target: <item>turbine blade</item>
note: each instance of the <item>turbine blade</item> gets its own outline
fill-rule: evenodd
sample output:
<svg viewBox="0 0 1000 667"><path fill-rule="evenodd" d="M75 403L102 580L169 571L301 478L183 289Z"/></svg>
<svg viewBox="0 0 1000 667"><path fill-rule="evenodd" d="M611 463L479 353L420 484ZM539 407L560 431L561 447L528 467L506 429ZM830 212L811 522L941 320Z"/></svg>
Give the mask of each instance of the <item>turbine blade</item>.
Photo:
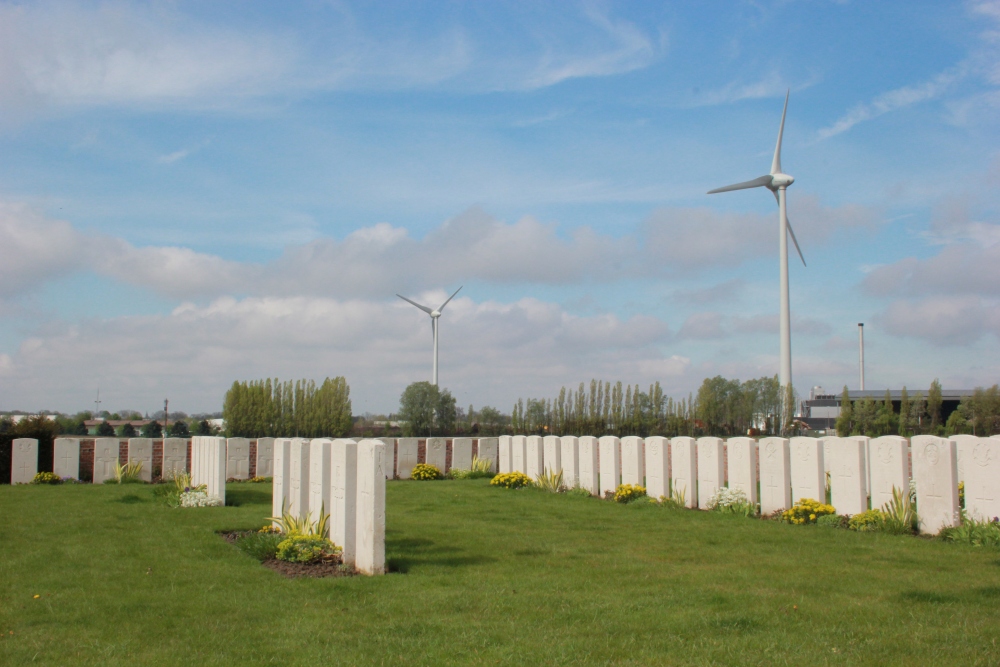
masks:
<svg viewBox="0 0 1000 667"><path fill-rule="evenodd" d="M780 198L777 190L775 189L776 190L771 190L771 191L775 198L778 205L780 206Z"/></svg>
<svg viewBox="0 0 1000 667"><path fill-rule="evenodd" d="M443 311L445 307L464 286L460 286L440 307L438 310L439 312Z"/></svg>
<svg viewBox="0 0 1000 667"><path fill-rule="evenodd" d="M790 236L804 266L807 266L802 253L789 220L788 220L786 214L786 226Z"/></svg>
<svg viewBox="0 0 1000 667"><path fill-rule="evenodd" d="M765 175L752 180L722 187L711 190L706 194L713 194L718 193L752 188L770 185L772 179L771 175Z"/></svg>
<svg viewBox="0 0 1000 667"><path fill-rule="evenodd" d="M400 298L423 311L429 314L433 313L431 309L427 307L417 303L397 293L396 295Z"/></svg>
<svg viewBox="0 0 1000 667"><path fill-rule="evenodd" d="M781 173L781 151L784 123L785 125L785 118L790 90L786 93L786 97L783 110L776 147L772 163L771 174Z"/></svg>

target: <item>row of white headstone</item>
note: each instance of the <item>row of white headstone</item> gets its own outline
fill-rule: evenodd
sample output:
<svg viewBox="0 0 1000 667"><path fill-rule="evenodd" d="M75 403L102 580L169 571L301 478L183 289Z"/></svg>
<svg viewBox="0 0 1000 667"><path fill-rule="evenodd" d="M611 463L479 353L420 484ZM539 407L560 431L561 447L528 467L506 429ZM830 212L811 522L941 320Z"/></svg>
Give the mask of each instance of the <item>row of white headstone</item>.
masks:
<svg viewBox="0 0 1000 667"><path fill-rule="evenodd" d="M328 536L342 550L342 560L365 574L382 574L385 570L385 485L393 467L385 441L375 440L280 438L274 441L272 516L279 517L286 514L315 523L323 512L329 515Z"/></svg>
<svg viewBox="0 0 1000 667"><path fill-rule="evenodd" d="M899 436L827 438L730 438L650 437L500 436L498 451L500 472L520 471L534 480L545 472L562 470L565 485L578 486L597 496L612 492L621 484L646 486L648 496L684 497L685 506L703 509L722 486L742 490L750 502L759 504L763 515L790 508L794 502L807 497L822 502L826 500L826 475L830 473L831 503L840 514L853 515L890 502L893 488L908 494L911 478L915 484L922 532L936 533L943 527L956 525L959 519L959 481L965 481L966 513L976 518L990 518L1000 515L1000 438L914 436L910 442Z"/></svg>
<svg viewBox="0 0 1000 667"><path fill-rule="evenodd" d="M491 462L493 472L497 472L498 438L452 438L452 456L450 469L471 469L473 457ZM395 476L400 479L410 479L413 468L419 463L418 454L420 438L397 438L395 442L396 461ZM425 440L425 463L436 466L441 472L446 472L447 450L447 438L432 437ZM390 449L393 445L392 440L382 439ZM476 442L476 453L473 452L473 442Z"/></svg>
<svg viewBox="0 0 1000 667"><path fill-rule="evenodd" d="M38 471L38 440L23 438L12 441L11 484L30 483ZM60 477L78 479L80 474L80 438L55 438L53 450L53 472ZM114 469L120 458L120 440L116 438L96 438L94 448L93 482L98 484L114 477ZM250 440L245 438L221 438L225 443L225 473L227 478L249 479L250 461ZM163 440L161 477L169 478L175 474L188 472L187 465L188 442L183 438L167 438ZM140 478L151 482L153 467L153 438L130 438L127 442L127 462L141 462ZM271 477L273 472L273 438L259 438L256 442L256 476ZM194 436L192 444L197 440L207 436Z"/></svg>

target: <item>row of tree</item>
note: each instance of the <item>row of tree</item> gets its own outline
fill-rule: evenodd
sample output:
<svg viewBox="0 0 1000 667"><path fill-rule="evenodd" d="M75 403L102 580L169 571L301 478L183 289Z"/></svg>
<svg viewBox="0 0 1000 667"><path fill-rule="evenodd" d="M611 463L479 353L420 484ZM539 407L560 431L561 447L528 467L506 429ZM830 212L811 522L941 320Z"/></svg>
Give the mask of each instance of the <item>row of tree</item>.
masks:
<svg viewBox="0 0 1000 667"><path fill-rule="evenodd" d="M839 436L864 435L871 437L898 435L905 437L924 434L947 436L964 433L983 436L1000 433L1000 391L997 384L988 389L977 388L971 396L963 397L958 406L944 421L942 413L943 401L941 384L935 379L931 384L926 394L918 393L911 397L906 387L902 389L898 411L888 391L880 402L868 396L852 403L845 386L841 396L841 411L835 426Z"/></svg>
<svg viewBox="0 0 1000 667"><path fill-rule="evenodd" d="M235 381L225 396L223 412L228 435L238 437L342 437L350 434L353 422L349 387L344 377L326 378L319 387L313 380L280 381L268 379L253 381Z"/></svg>

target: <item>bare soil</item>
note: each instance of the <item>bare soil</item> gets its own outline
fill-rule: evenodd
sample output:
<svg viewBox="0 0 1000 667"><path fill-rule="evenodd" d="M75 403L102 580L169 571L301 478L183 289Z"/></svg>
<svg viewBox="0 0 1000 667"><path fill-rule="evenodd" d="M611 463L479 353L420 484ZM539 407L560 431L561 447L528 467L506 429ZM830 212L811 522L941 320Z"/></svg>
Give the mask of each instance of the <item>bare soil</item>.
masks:
<svg viewBox="0 0 1000 667"><path fill-rule="evenodd" d="M295 563L274 559L270 559L260 562L263 566L276 572L287 578L311 577L316 578L357 576L357 572L353 566L344 565L338 556L327 559L320 560L313 563ZM227 542L234 545L239 537L255 531L222 531L218 534Z"/></svg>

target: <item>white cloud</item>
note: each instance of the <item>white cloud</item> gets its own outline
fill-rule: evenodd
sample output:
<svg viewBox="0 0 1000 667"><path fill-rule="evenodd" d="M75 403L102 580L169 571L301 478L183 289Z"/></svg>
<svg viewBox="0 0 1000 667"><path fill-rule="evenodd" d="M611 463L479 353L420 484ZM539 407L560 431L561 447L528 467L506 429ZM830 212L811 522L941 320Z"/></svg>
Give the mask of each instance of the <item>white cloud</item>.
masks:
<svg viewBox="0 0 1000 667"><path fill-rule="evenodd" d="M996 300L984 299L975 296L951 297L932 296L920 299L894 300L875 320L887 331L895 336L919 338L940 346L956 346L973 344L987 334L1000 335L1000 304Z"/></svg>
<svg viewBox="0 0 1000 667"><path fill-rule="evenodd" d="M25 205L0 201L0 296L8 297L33 289L49 279L76 271L84 265L90 244L88 239L79 233L67 222L52 220Z"/></svg>

